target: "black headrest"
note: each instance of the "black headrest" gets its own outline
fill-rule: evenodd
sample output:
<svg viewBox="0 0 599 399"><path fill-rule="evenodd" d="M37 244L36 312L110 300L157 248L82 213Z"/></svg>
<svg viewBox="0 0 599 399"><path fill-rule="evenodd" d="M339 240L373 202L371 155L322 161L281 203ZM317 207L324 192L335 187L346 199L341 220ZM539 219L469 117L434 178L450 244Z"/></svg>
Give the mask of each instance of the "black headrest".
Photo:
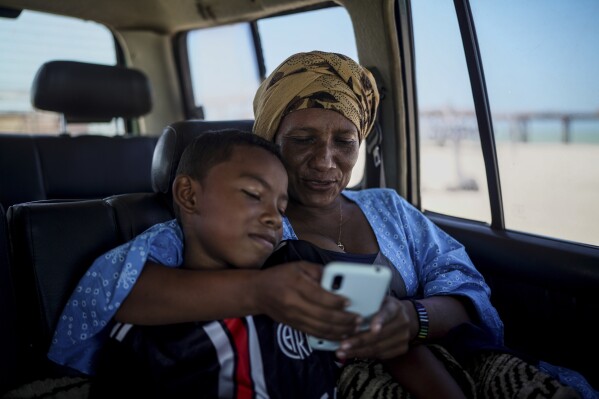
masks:
<svg viewBox="0 0 599 399"><path fill-rule="evenodd" d="M170 193L180 158L184 149L195 137L206 132L224 129L236 129L251 132L254 120L216 121L191 120L187 121L177 122L166 127L163 132L156 145L153 156L152 165L152 185L155 192L165 193Z"/></svg>
<svg viewBox="0 0 599 399"><path fill-rule="evenodd" d="M116 117L130 118L145 115L151 110L152 104L150 83L145 75L140 71L118 66L101 65L69 61L53 61L43 64L37 73L32 86L32 105L39 109L61 113L65 115L67 122L90 122L109 121Z"/></svg>

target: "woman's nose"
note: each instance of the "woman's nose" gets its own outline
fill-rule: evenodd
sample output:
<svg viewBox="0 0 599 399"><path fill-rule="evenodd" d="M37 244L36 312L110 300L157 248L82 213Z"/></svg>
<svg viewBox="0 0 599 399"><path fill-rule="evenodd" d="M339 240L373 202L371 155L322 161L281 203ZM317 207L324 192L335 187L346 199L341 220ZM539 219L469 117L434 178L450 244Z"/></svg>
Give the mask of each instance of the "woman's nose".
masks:
<svg viewBox="0 0 599 399"><path fill-rule="evenodd" d="M312 158L312 164L314 168L326 170L327 169L335 168L334 152L332 147L328 144L324 144L315 149L314 154Z"/></svg>

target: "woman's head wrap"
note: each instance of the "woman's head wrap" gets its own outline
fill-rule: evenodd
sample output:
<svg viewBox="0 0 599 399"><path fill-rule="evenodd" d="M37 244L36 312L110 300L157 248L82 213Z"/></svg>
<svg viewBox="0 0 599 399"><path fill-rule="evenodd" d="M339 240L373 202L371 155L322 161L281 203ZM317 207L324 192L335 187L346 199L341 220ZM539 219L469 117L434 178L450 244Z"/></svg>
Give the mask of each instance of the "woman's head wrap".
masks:
<svg viewBox="0 0 599 399"><path fill-rule="evenodd" d="M260 86L256 94L253 103L255 120L253 132L269 140L273 141L282 119L291 112L309 108L320 108L334 110L349 119L357 128L360 140L365 139L372 129L379 101L379 95L374 78L370 72L350 58L341 54L316 51L294 54L280 64Z"/></svg>

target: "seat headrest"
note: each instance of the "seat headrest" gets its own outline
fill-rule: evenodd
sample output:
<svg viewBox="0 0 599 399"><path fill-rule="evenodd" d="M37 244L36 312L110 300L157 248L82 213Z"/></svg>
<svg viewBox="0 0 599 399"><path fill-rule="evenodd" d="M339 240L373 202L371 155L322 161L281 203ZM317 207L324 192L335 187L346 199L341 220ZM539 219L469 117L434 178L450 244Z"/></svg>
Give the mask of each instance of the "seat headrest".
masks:
<svg viewBox="0 0 599 399"><path fill-rule="evenodd" d="M100 65L70 61L51 61L42 65L35 76L32 86L32 105L38 109L56 112L64 114L67 122L99 122L109 121L116 117L128 118L141 116L147 114L152 108L151 90L149 81L145 75L140 71L119 66Z"/></svg>
<svg viewBox="0 0 599 399"><path fill-rule="evenodd" d="M155 147L152 162L152 185L155 192L170 194L172 185L174 180L179 161L184 150L189 143L196 137L204 133L224 129L235 129L252 132L253 120L215 121L191 120L173 123L165 128Z"/></svg>

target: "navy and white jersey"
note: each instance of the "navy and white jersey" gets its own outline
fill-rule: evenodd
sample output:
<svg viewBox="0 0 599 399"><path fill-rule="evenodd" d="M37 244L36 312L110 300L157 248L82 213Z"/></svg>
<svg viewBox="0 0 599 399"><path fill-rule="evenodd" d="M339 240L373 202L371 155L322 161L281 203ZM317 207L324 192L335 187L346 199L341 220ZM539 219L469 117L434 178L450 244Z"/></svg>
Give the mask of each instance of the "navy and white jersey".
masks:
<svg viewBox="0 0 599 399"><path fill-rule="evenodd" d="M112 329L111 337L100 359L95 392L96 396L126 394L147 397L241 398L282 398L323 399L335 397L339 366L332 352L313 351L308 344L304 334L264 316L249 316L202 323L186 323L163 326L141 326L126 324L118 324Z"/></svg>

